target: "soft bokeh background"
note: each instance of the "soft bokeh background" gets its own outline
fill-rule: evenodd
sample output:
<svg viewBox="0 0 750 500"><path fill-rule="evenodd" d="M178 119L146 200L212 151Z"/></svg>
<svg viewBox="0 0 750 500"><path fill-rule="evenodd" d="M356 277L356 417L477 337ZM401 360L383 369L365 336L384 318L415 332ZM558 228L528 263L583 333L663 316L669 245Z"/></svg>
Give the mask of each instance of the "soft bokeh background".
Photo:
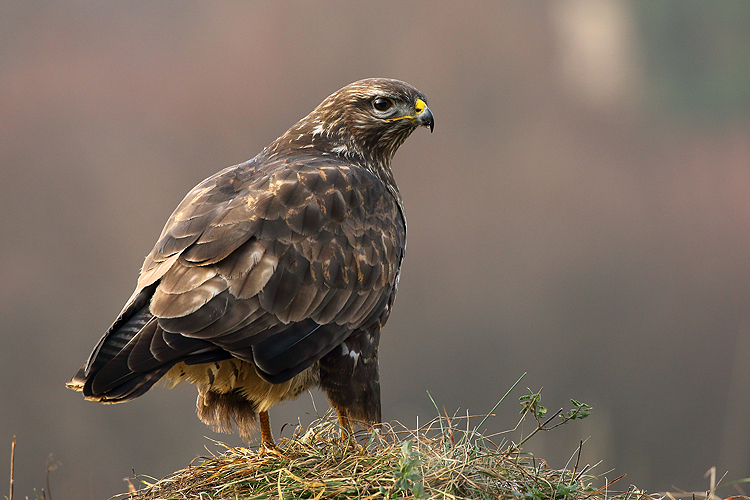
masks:
<svg viewBox="0 0 750 500"><path fill-rule="evenodd" d="M485 413L523 372L529 373L486 426L489 433L515 426L523 388L543 389L543 403L553 411L575 398L594 406L592 417L534 438L528 448L553 466L562 468L584 438L583 463L603 462L596 471L649 490L708 488L703 473L713 465L730 480L750 476L750 26L750 2L580 0L471 2L62 2L21 0L0 2L0 235L0 477L7 477L12 436L16 434L16 496L24 497L43 487L48 454L63 465L50 474L54 500L106 497L127 490L122 478L135 472L163 477L214 447L205 435L239 445L238 437L213 434L193 414L193 388L155 389L137 401L109 407L90 403L63 387L131 294L140 265L173 208L193 185L221 168L249 159L337 88L363 77L384 76L407 80L425 92L436 117L435 133L418 130L395 156L394 168L409 217L409 244L397 305L381 341L384 418L414 425L436 415L426 391L449 412ZM315 413L309 396L272 410L274 431ZM319 413L328 406L320 393L313 393Z"/></svg>

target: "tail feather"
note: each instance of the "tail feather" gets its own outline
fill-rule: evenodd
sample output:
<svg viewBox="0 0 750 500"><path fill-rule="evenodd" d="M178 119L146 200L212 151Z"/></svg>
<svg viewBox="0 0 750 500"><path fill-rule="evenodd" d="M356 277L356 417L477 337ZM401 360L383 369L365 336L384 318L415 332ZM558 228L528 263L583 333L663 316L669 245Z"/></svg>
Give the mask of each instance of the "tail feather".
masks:
<svg viewBox="0 0 750 500"><path fill-rule="evenodd" d="M92 352L85 366L86 375L107 363L120 353L125 346L139 333L152 317L148 308L148 303L157 285L154 284L141 290L130 299L116 320L102 337Z"/></svg>
<svg viewBox="0 0 750 500"><path fill-rule="evenodd" d="M167 373L172 366L165 366L156 370L141 374L134 374L128 379L106 392L103 397L99 401L107 403L125 402L136 398L142 395L146 392Z"/></svg>
<svg viewBox="0 0 750 500"><path fill-rule="evenodd" d="M135 398L145 393L177 363L184 361L193 363L215 361L230 357L227 352L206 341L180 336L180 342L171 342L174 335L162 330L157 319L149 311L148 302L158 284L154 283L133 296L114 323L99 342L86 363L66 386L72 389L82 391L85 398L106 403L124 402Z"/></svg>

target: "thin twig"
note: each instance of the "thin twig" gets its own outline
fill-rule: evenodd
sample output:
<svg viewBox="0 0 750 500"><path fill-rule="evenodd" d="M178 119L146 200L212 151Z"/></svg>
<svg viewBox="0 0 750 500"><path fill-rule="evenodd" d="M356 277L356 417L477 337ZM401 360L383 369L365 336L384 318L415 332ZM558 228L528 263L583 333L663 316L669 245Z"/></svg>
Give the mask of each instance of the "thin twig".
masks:
<svg viewBox="0 0 750 500"><path fill-rule="evenodd" d="M10 475L10 483L9 500L13 500L14 490L14 463L15 455L16 437L14 434L12 441L11 452Z"/></svg>
<svg viewBox="0 0 750 500"><path fill-rule="evenodd" d="M541 430L546 430L546 425L563 412L562 407L559 411L554 414L543 423L538 425L536 429L528 436L519 442L517 446L519 448L526 442L530 439L538 432Z"/></svg>
<svg viewBox="0 0 750 500"><path fill-rule="evenodd" d="M573 469L572 480L573 481L577 480L576 479L576 475L580 460L582 449L583 444L583 440L580 440L580 443L578 449L576 461Z"/></svg>

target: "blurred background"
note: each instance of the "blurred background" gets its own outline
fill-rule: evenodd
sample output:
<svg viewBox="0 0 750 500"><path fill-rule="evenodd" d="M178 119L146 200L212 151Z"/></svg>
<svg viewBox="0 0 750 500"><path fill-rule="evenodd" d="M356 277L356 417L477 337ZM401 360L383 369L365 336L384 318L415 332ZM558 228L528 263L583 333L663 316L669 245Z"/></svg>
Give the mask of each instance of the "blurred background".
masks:
<svg viewBox="0 0 750 500"><path fill-rule="evenodd" d="M195 417L193 387L157 388L128 405L98 406L63 388L132 293L140 266L172 210L191 187L219 169L249 159L336 89L363 77L380 76L407 80L425 93L437 120L434 135L419 129L397 153L393 166L409 218L409 243L396 306L381 340L383 418L413 426L436 415L426 391L450 414L486 413L524 371L529 373L482 430L492 433L514 427L525 388L544 389L542 403L553 412L575 398L594 407L590 418L534 437L526 449L561 469L584 438L582 464L603 461L594 471L650 491L708 489L704 473L713 466L729 480L750 476L750 26L749 2L587 0L463 2L128 2L10 0L0 5L0 350L0 477L8 477L11 437L16 434L16 496L32 496L44 487L48 456L53 454L50 484L54 500L107 497L128 490L122 478L137 473L161 477L216 448L205 436L236 445L239 437L214 434ZM293 425L316 412L309 394L271 411L276 436L289 437ZM322 393L312 392L318 413L328 406Z"/></svg>

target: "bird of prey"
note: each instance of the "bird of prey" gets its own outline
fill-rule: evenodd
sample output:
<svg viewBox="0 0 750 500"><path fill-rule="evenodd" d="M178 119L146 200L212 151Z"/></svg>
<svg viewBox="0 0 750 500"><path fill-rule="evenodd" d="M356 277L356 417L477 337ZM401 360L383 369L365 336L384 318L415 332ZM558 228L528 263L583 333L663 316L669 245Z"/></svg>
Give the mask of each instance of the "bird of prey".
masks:
<svg viewBox="0 0 750 500"><path fill-rule="evenodd" d="M350 434L353 425L373 425L381 421L378 355L379 336L393 305L406 244L406 224L401 197L390 168L396 150L419 125L434 129L433 116L424 95L406 82L376 78L357 81L336 91L254 158L218 172L194 187L172 213L152 251L146 257L134 293L67 387L83 392L85 399L108 403L124 402L142 395L163 377L171 385L186 380L198 389L197 415L216 430L230 432L234 423L246 441L260 421L262 445L274 447L267 411L275 404L295 397L312 386L320 386L336 410L342 427Z"/></svg>

